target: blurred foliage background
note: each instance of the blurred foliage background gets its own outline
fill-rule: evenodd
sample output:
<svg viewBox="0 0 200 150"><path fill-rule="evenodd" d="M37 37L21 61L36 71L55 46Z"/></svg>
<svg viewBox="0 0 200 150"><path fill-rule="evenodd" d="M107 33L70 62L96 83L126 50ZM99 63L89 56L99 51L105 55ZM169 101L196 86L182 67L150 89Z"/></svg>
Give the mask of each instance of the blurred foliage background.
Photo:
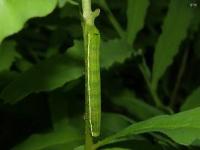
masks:
<svg viewBox="0 0 200 150"><path fill-rule="evenodd" d="M113 134L135 122L145 120L154 116L179 112L200 106L200 92L199 88L200 82L200 32L199 28L200 18L200 5L199 1L182 0L176 0L173 5L169 0L107 0L107 4L102 0L93 0L93 8L101 8L101 15L97 18L96 25L101 33L101 57L102 107L103 111L102 120L102 131L100 139ZM45 17L36 17L28 20L19 32L9 36L4 39L0 46L0 149L5 150L15 149L20 150L71 150L84 143L84 74L83 67L84 63L81 20L81 8L80 1L60 0L54 10ZM151 133L153 134L143 134L130 139L110 146L119 147L123 147L127 149L151 150L178 149L195 149L195 147L182 146L173 142L165 136ZM162 109L155 103L155 95L160 99L163 104ZM199 6L190 6L191 3L197 3ZM0 6L0 12L3 10Z"/></svg>

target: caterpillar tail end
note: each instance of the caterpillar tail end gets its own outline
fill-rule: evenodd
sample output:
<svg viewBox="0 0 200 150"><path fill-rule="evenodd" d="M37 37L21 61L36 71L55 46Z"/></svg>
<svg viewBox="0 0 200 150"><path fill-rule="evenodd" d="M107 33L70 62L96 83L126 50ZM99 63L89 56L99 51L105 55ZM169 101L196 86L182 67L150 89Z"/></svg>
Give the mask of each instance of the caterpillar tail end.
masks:
<svg viewBox="0 0 200 150"><path fill-rule="evenodd" d="M93 131L92 133L92 137L99 137L100 136L100 132L95 132Z"/></svg>
<svg viewBox="0 0 200 150"><path fill-rule="evenodd" d="M100 135L100 123L98 123L96 124L91 126L91 133L92 137L99 137Z"/></svg>

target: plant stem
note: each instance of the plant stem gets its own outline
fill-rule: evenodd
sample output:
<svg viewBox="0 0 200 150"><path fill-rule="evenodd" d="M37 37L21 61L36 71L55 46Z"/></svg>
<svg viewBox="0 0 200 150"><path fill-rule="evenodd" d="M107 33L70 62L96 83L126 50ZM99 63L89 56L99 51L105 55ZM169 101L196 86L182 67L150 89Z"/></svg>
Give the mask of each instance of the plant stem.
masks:
<svg viewBox="0 0 200 150"><path fill-rule="evenodd" d="M103 8L107 13L108 17L110 20L110 21L115 29L117 31L121 38L124 38L125 37L125 33L124 31L111 11L107 4L105 0L101 0L100 3ZM164 107L161 100L159 98L156 92L153 88L151 84L150 85L150 80L147 76L146 72L144 68L144 62L141 67L141 65L139 65L140 70L142 73L144 77L146 83L148 87L149 91L150 92L156 106L160 108L164 108Z"/></svg>
<svg viewBox="0 0 200 150"><path fill-rule="evenodd" d="M151 95L154 101L155 105L159 108L163 108L163 105L156 92L152 87L150 81L150 80L148 73L149 75L148 71L149 72L145 61L143 57L142 62L143 63L139 64L139 68L142 73L148 88Z"/></svg>
<svg viewBox="0 0 200 150"><path fill-rule="evenodd" d="M86 26L88 25L92 25L93 23L91 4L91 0L82 0L83 17L84 21L83 19L83 31L84 45L85 51L87 50L88 40L86 39L87 37L87 32L89 31L86 31ZM94 150L93 147L93 138L90 131L90 127L88 114L89 114L88 102L88 98L87 93L85 93L86 97L85 95L85 150Z"/></svg>
<svg viewBox="0 0 200 150"><path fill-rule="evenodd" d="M112 136L107 137L100 141L95 144L94 143L94 148L97 149L100 147L104 146L105 145L113 143L111 142L111 141L115 139L115 135L110 135ZM114 143L116 142L112 142Z"/></svg>
<svg viewBox="0 0 200 150"><path fill-rule="evenodd" d="M91 5L91 0L82 0L82 4L83 14L84 21L87 23L89 20L87 19L89 19L92 12Z"/></svg>
<svg viewBox="0 0 200 150"><path fill-rule="evenodd" d="M183 56L180 69L179 69L177 78L174 89L173 90L171 97L169 106L172 108L173 108L176 102L177 95L180 85L183 75L185 70L186 64L188 57L188 53L190 52L186 49Z"/></svg>
<svg viewBox="0 0 200 150"><path fill-rule="evenodd" d="M142 62L143 63L139 64L139 68L143 75L145 81L147 85L149 91L151 95L156 107L162 110L167 113L172 114L174 113L172 109L169 107L164 106L161 100L158 96L156 91L153 87L150 81L151 81L151 74L149 69L144 58L143 53L142 54Z"/></svg>
<svg viewBox="0 0 200 150"><path fill-rule="evenodd" d="M100 0L100 4L101 6L107 14L108 17L113 26L121 38L124 38L125 36L125 32L124 31L115 17L108 6L106 0Z"/></svg>
<svg viewBox="0 0 200 150"><path fill-rule="evenodd" d="M90 130L89 123L88 119L85 118L85 150L96 150L94 149L93 148L93 138L90 133Z"/></svg>

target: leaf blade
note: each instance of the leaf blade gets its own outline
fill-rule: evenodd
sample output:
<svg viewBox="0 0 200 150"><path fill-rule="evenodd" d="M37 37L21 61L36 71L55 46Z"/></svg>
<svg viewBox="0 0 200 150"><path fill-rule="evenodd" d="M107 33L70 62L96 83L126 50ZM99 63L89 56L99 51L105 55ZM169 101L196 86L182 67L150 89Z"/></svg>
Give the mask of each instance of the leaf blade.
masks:
<svg viewBox="0 0 200 150"><path fill-rule="evenodd" d="M200 105L199 99L200 95L200 88L199 88L195 90L194 90L191 95L188 96L188 97L182 105L181 107L181 111L183 111L195 108L195 107L199 107Z"/></svg>
<svg viewBox="0 0 200 150"><path fill-rule="evenodd" d="M33 66L28 70L23 73L12 82L6 86L0 94L0 97L5 100L5 102L11 103L13 104L17 102L32 93L36 93L44 91L51 91L62 86L69 81L74 80L84 75L84 67L83 69L84 60L83 41L75 41L75 45L67 50L67 54L60 55L56 55L43 61L37 65ZM117 40L112 40L105 43L103 47L102 45L101 52L102 56L101 57L101 67L107 69L115 63L123 63L125 59L127 59L132 53L131 49L129 49L129 46L123 44L123 41ZM113 59L109 58L113 55ZM112 54L115 53L115 55Z"/></svg>
<svg viewBox="0 0 200 150"><path fill-rule="evenodd" d="M2 71L9 70L11 66L14 61L16 56L18 55L15 49L15 42L13 41L7 41L3 42L0 46L0 72Z"/></svg>
<svg viewBox="0 0 200 150"><path fill-rule="evenodd" d="M1 21L0 30L0 43L6 37L10 35L19 31L23 26L25 22L29 19L33 17L41 17L46 15L52 11L55 7L57 3L57 0L45 0L41 1L39 0L29 1L25 0L11 1L0 0L0 23Z"/></svg>
<svg viewBox="0 0 200 150"><path fill-rule="evenodd" d="M160 132L167 135L168 136L176 142L183 145L191 145L197 140L200 138L200 120L199 116L200 112L200 107L187 111L175 114L176 115L164 115L152 118L142 122L136 123L126 128L112 136L109 137L97 143L98 146L102 146L112 142L114 139L121 138L127 136L134 135L151 132Z"/></svg>
<svg viewBox="0 0 200 150"><path fill-rule="evenodd" d="M170 4L168 13L166 17L162 28L163 32L160 36L156 45L154 56L153 72L152 83L153 87L156 89L159 80L165 72L167 68L173 61L174 56L178 53L179 47L181 43L185 38L187 34L187 31L191 21L193 12L191 8L189 8L187 1L188 0L172 0Z"/></svg>
<svg viewBox="0 0 200 150"><path fill-rule="evenodd" d="M42 150L46 148L50 148L52 147L61 145L62 146L63 144L68 144L66 145L64 145L66 149L67 147L67 145L69 146L70 144L74 145L73 143L81 144L83 140L83 138L79 132L72 126L68 125L67 127L65 122L63 122L64 124L62 125L62 121L59 125L64 127L58 130L52 131L48 133L44 134L34 134L28 138L28 139L14 147L13 150Z"/></svg>
<svg viewBox="0 0 200 150"><path fill-rule="evenodd" d="M128 0L127 9L127 21L128 19L127 26L127 40L129 44L133 44L132 43L135 39L138 32L139 31L141 30L144 25L144 22L148 6L149 6L149 0Z"/></svg>
<svg viewBox="0 0 200 150"><path fill-rule="evenodd" d="M83 68L79 63L72 60L65 55L61 56L62 55L59 55L48 59L41 63L33 67L27 71L23 73L17 79L12 82L7 86L4 89L0 94L0 97L4 99L5 101L6 102L15 103L33 92L36 93L43 91L50 91L63 85L68 81L79 78L83 73Z"/></svg>
<svg viewBox="0 0 200 150"><path fill-rule="evenodd" d="M113 103L118 106L123 108L127 111L132 115L137 117L138 118L144 120L158 115L162 115L165 114L161 111L146 103L142 100L136 97L132 92L128 90L124 90L124 91L115 97L111 99L112 103Z"/></svg>

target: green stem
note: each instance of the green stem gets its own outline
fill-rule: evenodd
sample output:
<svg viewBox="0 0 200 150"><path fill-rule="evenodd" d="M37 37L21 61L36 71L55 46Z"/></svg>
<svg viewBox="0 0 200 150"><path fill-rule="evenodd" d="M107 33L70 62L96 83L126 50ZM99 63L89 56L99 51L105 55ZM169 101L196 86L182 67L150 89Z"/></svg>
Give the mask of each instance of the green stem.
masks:
<svg viewBox="0 0 200 150"><path fill-rule="evenodd" d="M112 143L111 141L115 139L115 137L111 136L110 136L106 138L101 141L97 142L99 143L94 144L93 148L94 147L96 149L97 149L105 145L110 144ZM114 141L113 144L114 143L115 143Z"/></svg>
<svg viewBox="0 0 200 150"><path fill-rule="evenodd" d="M90 18L92 12L91 5L91 0L82 0L82 4L83 14L84 21L85 23L89 23L90 25L90 23L91 19L90 21L91 16Z"/></svg>
<svg viewBox="0 0 200 150"><path fill-rule="evenodd" d="M151 81L151 73L146 63L144 56L142 52L138 52L142 55L142 62L143 63L139 64L139 68L143 75L145 81L147 85L149 92L151 95L156 107L169 114L173 114L174 113L172 109L168 107L165 107L162 102L160 98L158 96L156 91L153 87L150 81Z"/></svg>
<svg viewBox="0 0 200 150"><path fill-rule="evenodd" d="M120 141L124 141L122 140L127 138L121 138L124 136L120 134L122 133L119 133L119 132L115 134L105 138L105 139L102 140L95 144L94 145L93 147L96 149L100 148L101 147L106 145L115 143ZM171 145L176 148L177 148L177 145L169 140L157 134L153 133L150 133L156 138L162 140L162 141L167 143ZM116 140L117 139L119 140Z"/></svg>
<svg viewBox="0 0 200 150"><path fill-rule="evenodd" d="M149 72L145 61L143 57L142 64L139 64L139 68L142 73L148 88L151 95L154 101L155 105L159 108L163 108L163 105L157 94L153 89L150 82L149 73L147 72Z"/></svg>
<svg viewBox="0 0 200 150"><path fill-rule="evenodd" d="M121 38L124 38L125 37L125 33L121 26L118 22L114 15L113 14L108 6L108 5L106 1L107 0L101 0L100 3L101 7L103 8L107 15L110 21L117 32Z"/></svg>
<svg viewBox="0 0 200 150"><path fill-rule="evenodd" d="M126 37L125 36L125 32L124 31L111 11L107 4L105 0L101 0L100 3L102 7L107 13L108 17L110 20L113 26L120 36L122 38ZM142 66L140 64L139 66L140 70L142 73L144 77L146 83L153 99L157 107L161 108L165 108L164 107L161 100L159 98L156 92L153 88L150 82L150 79L146 76L146 72L144 68L144 62Z"/></svg>
<svg viewBox="0 0 200 150"><path fill-rule="evenodd" d="M170 145L176 149L179 149L179 145L174 142L171 140L167 138L162 136L162 135L155 133L149 133L153 136L154 136L155 139L159 141L157 142L161 141L165 143L166 144Z"/></svg>
<svg viewBox="0 0 200 150"><path fill-rule="evenodd" d="M92 25L93 23L92 11L91 6L91 0L82 0L83 17L84 20L83 25L83 30L84 46L86 50L87 48L87 43L88 45L87 41L88 42L86 38L87 37L86 34L87 34L86 27L88 25ZM93 138L90 131L89 119L88 114L89 114L88 107L88 103L87 94L86 92L85 107L85 150L96 150L94 149L93 148Z"/></svg>
<svg viewBox="0 0 200 150"><path fill-rule="evenodd" d="M179 89L182 78L185 70L187 60L189 51L186 49L182 59L181 66L178 73L177 79L175 85L175 86L172 93L170 102L169 106L173 109L173 108L176 103L177 94Z"/></svg>
<svg viewBox="0 0 200 150"><path fill-rule="evenodd" d="M94 149L93 148L93 138L90 132L89 122L88 119L85 118L85 150L96 150Z"/></svg>

